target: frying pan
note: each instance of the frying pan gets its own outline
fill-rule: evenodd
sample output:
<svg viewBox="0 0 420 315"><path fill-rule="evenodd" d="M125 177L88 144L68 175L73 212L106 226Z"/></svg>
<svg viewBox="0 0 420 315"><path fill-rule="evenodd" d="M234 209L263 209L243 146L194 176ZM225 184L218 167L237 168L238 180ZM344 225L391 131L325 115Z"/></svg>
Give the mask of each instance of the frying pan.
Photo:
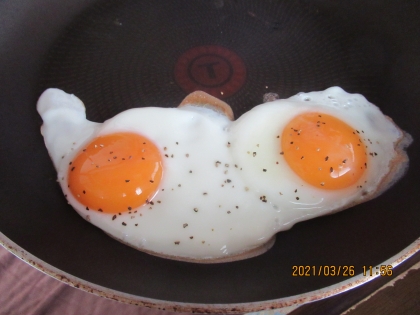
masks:
<svg viewBox="0 0 420 315"><path fill-rule="evenodd" d="M376 266L386 262L395 264L419 251L420 219L418 188L420 175L420 123L420 3L416 1L345 1L315 0L311 1L173 0L102 1L84 0L61 1L57 0L2 0L0 4L0 69L1 139L0 240L5 247L37 268L69 284L97 294L129 303L182 311L209 312L242 312L282 306L334 294L371 279L361 276L363 266ZM76 95L86 103L88 119L101 122L128 108L147 106L174 107L189 93L191 73L177 67L177 63L184 54L199 52L204 45L219 49L219 57L228 51L241 61L229 63L234 74L236 64L245 67L240 83L229 87L231 93L223 99L233 107L236 118L261 102L265 93L274 92L284 99L301 91L314 91L337 85L349 92L362 94L413 136L414 142L408 150L411 167L401 181L377 199L339 213L296 224L291 230L277 234L275 247L261 256L239 262L209 265L172 261L139 252L112 239L77 215L66 202L55 179L56 175L39 131L42 122L35 109L37 99L45 88L56 87ZM355 277L294 277L291 270L294 265L354 266Z"/></svg>

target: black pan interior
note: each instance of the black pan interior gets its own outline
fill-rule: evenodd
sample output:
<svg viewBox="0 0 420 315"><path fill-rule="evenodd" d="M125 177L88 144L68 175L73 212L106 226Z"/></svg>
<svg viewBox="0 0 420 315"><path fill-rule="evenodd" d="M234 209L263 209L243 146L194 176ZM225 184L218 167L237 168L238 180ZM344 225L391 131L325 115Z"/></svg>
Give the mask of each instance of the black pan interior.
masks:
<svg viewBox="0 0 420 315"><path fill-rule="evenodd" d="M362 266L376 265L396 254L420 236L420 210L417 193L420 175L419 137L420 61L420 6L418 1L314 1L188 0L86 1L61 2L42 0L45 10L36 9L30 1L0 2L0 36L1 125L0 231L27 251L48 263L72 275L102 286L143 297L180 302L205 303L236 303L270 300L315 290L347 279L347 277L292 277L292 265L355 266L356 274L362 272ZM35 109L36 100L45 88L56 87L76 95L86 103L88 119L101 122L128 108L148 106L176 107L189 91L179 80L176 64L184 54L203 46L220 47L240 58L246 70L243 82L224 100L232 106L236 117L262 102L264 93L274 92L284 99L301 91L314 91L337 85L352 93L360 93L376 104L415 140L408 151L412 167L401 181L378 199L334 215L300 223L289 231L278 234L275 246L263 256L233 263L203 265L165 260L136 251L113 240L78 216L66 202L55 179L56 175L38 130L42 122ZM227 86L222 84L212 91L222 91Z"/></svg>

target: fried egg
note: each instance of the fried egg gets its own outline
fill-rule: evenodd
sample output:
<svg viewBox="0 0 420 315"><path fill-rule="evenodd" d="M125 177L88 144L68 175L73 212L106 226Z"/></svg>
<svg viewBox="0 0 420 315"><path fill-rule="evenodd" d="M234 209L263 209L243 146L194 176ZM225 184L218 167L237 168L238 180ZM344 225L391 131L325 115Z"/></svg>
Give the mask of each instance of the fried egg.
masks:
<svg viewBox="0 0 420 315"><path fill-rule="evenodd" d="M338 87L333 87L321 92L301 93L286 100L278 100L257 106L239 118L232 126L230 133L233 157L238 164L247 165L241 174L246 185L259 192L260 198L271 205L280 214L273 223L273 229L279 231L291 226L297 222L344 209L356 204L366 201L383 192L402 176L406 170L408 157L400 150L411 142L411 137L403 132L374 105L370 103L360 94L350 94Z"/></svg>
<svg viewBox="0 0 420 315"><path fill-rule="evenodd" d="M348 93L337 87L320 92L301 93L293 97L259 105L235 121L228 105L216 105L212 97L201 94L205 102L189 97L177 108L136 108L125 111L102 123L87 121L83 102L74 96L57 89L48 89L40 97L36 108L44 121L41 130L48 152L58 173L58 181L69 204L84 218L114 238L139 250L168 258L200 262L215 262L240 259L263 253L272 245L277 232L288 229L297 222L343 209L370 199L384 191L404 173L408 159L403 149L409 144L410 138L361 95Z"/></svg>

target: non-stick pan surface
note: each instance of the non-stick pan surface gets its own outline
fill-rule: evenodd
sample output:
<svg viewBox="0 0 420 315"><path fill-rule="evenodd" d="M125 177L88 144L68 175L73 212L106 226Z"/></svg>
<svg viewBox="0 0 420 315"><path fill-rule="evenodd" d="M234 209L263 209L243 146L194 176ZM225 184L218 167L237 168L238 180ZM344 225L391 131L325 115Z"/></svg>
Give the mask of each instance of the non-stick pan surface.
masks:
<svg viewBox="0 0 420 315"><path fill-rule="evenodd" d="M356 276L363 271L363 266L376 266L403 250L420 237L420 212L418 188L420 183L420 126L420 4L416 1L272 1L174 0L100 1L96 3L80 0L63 3L55 0L27 1L0 1L0 61L1 149L0 228L3 244L16 244L37 258L36 263L58 268L61 275L110 289L117 297L120 292L151 300L200 304L236 304L280 299L320 289L350 279L342 276L292 277L292 266L354 266ZM148 106L175 107L192 89L202 89L220 97L232 106L236 117L261 103L264 93L274 92L284 99L301 91L322 90L335 84L349 92L362 94L413 136L414 141L409 149L410 169L402 180L379 198L340 213L296 224L291 230L277 234L277 242L270 251L256 258L230 263L207 265L173 261L151 256L120 244L81 218L66 202L56 181L56 174L38 130L42 122L36 111L36 100L45 88L56 87L76 95L86 103L88 119L101 122L128 108ZM201 75L193 63L201 58L213 58L201 67L205 73ZM226 63L226 71L218 73L210 62ZM210 85L205 76L221 76L219 84Z"/></svg>

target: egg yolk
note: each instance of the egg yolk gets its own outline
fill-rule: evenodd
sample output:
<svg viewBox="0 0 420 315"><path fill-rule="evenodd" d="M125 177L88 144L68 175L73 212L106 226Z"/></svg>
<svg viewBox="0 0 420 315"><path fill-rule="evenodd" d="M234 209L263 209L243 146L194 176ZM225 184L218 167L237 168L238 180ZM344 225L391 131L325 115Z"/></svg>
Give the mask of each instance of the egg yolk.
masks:
<svg viewBox="0 0 420 315"><path fill-rule="evenodd" d="M325 189L341 189L346 188L356 183L363 175L367 166L367 157L365 146L360 137L360 131L354 129L342 121L332 116L321 113L314 113L312 112L299 115L292 119L283 130L281 138L281 153L292 170L301 178L306 182L314 186Z"/></svg>
<svg viewBox="0 0 420 315"><path fill-rule="evenodd" d="M69 188L75 198L88 209L106 213L119 213L129 211L151 201L158 189L162 176L162 158L159 150L148 138L132 133L116 133L97 137L84 148L69 165L68 180Z"/></svg>

